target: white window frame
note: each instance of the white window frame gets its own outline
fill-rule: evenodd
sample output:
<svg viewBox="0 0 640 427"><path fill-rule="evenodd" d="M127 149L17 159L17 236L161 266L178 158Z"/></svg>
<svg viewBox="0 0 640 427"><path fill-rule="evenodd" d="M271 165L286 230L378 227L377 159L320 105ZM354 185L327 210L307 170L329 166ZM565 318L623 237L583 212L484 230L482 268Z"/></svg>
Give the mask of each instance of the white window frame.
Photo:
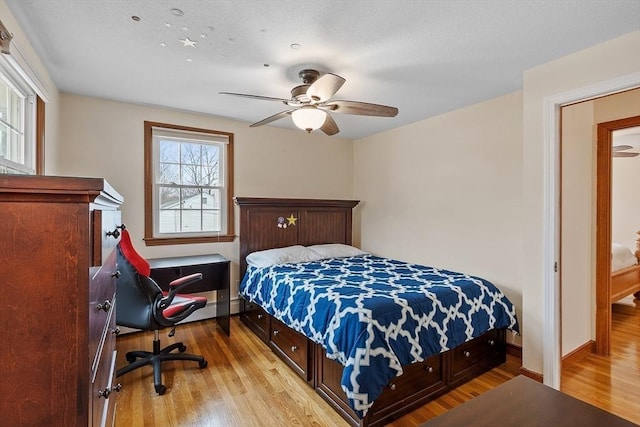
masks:
<svg viewBox="0 0 640 427"><path fill-rule="evenodd" d="M15 67L12 63L4 58L0 60L0 80L10 88L21 100L20 111L21 119L18 127L13 126L5 121L0 119L0 126L8 131L19 135L20 138L18 150L22 151L17 162L0 156L0 172L8 170L8 173L36 174L36 127L37 121L36 116L37 112L36 105L36 92L29 83Z"/></svg>
<svg viewBox="0 0 640 427"><path fill-rule="evenodd" d="M233 188L233 133L145 121L145 241L147 245L156 245L226 241L232 241L234 237L232 196ZM192 188L212 189L219 192L220 230L212 231L194 231L160 232L160 191L163 186L177 189ZM189 185L178 182L169 184L160 182L160 139L207 145L216 145L219 149L218 167L219 171L218 181L215 185L207 186ZM181 215L184 210L178 209Z"/></svg>

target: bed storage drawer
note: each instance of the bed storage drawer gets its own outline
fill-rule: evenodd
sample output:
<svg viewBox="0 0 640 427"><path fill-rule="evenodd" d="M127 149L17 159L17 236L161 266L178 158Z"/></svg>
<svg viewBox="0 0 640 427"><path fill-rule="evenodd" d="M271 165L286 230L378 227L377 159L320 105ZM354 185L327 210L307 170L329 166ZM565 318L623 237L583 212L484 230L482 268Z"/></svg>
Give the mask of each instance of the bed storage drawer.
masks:
<svg viewBox="0 0 640 427"><path fill-rule="evenodd" d="M289 328L276 319L272 318L270 324L270 345L274 351L280 355L305 381L309 381L311 378L309 341L305 336Z"/></svg>
<svg viewBox="0 0 640 427"><path fill-rule="evenodd" d="M504 330L494 330L489 331L483 335L474 340L461 345L449 352L450 354L452 366L451 375L451 383L462 382L467 377L485 369L490 365L494 365L498 359L502 359L498 363L504 362L505 335Z"/></svg>
<svg viewBox="0 0 640 427"><path fill-rule="evenodd" d="M245 300L244 301L244 310L241 314L241 320L257 335L265 342L267 342L269 338L269 320L270 316L258 305Z"/></svg>
<svg viewBox="0 0 640 427"><path fill-rule="evenodd" d="M392 414L409 405L415 404L415 407L421 406L421 398L429 398L434 394L446 390L446 376L443 367L442 355L438 354L427 358L425 361L409 365L403 367L403 374L391 380L381 396L376 400L371 410L372 414L370 416L372 420L389 417L394 418Z"/></svg>

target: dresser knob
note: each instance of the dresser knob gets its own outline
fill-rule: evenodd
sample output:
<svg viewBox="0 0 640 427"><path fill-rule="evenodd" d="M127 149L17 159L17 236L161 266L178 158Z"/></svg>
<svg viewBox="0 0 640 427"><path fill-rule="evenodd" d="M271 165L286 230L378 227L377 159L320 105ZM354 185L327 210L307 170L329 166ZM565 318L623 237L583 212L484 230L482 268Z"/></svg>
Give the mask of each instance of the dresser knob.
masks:
<svg viewBox="0 0 640 427"><path fill-rule="evenodd" d="M119 392L121 391L122 387L121 383L118 383L112 387L112 391Z"/></svg>
<svg viewBox="0 0 640 427"><path fill-rule="evenodd" d="M291 351L294 352L296 352L298 350L298 346L295 345L291 347Z"/></svg>
<svg viewBox="0 0 640 427"><path fill-rule="evenodd" d="M396 390L396 385L397 384L393 383L388 387L393 391Z"/></svg>
<svg viewBox="0 0 640 427"><path fill-rule="evenodd" d="M470 352L468 351L464 351L464 353L463 353L465 357L469 358L470 356Z"/></svg>
<svg viewBox="0 0 640 427"><path fill-rule="evenodd" d="M262 314L258 314L257 317L258 320L260 320L264 318L264 315Z"/></svg>
<svg viewBox="0 0 640 427"><path fill-rule="evenodd" d="M108 300L106 300L102 303L97 304L96 308L99 312L99 310L103 310L106 312L108 312L112 305L110 301Z"/></svg>
<svg viewBox="0 0 640 427"><path fill-rule="evenodd" d="M116 335L116 336L120 334L121 331L119 327L115 327L112 331L111 330L112 334Z"/></svg>
<svg viewBox="0 0 640 427"><path fill-rule="evenodd" d="M111 389L108 387L103 390L99 390L98 393L98 397L108 399L108 398L111 393Z"/></svg>
<svg viewBox="0 0 640 427"><path fill-rule="evenodd" d="M122 274L118 271L114 271L116 272L113 272L111 276L116 278L116 279L120 277L121 275Z"/></svg>
<svg viewBox="0 0 640 427"><path fill-rule="evenodd" d="M489 339L491 340L488 340L488 344L491 346L494 346L495 345L495 341L493 339Z"/></svg>
<svg viewBox="0 0 640 427"><path fill-rule="evenodd" d="M274 331L273 329L273 335L276 336L279 334L279 330L275 329Z"/></svg>
<svg viewBox="0 0 640 427"><path fill-rule="evenodd" d="M429 366L424 369L429 373L432 373L434 371L433 367Z"/></svg>
<svg viewBox="0 0 640 427"><path fill-rule="evenodd" d="M115 238L116 240L120 235L121 234L119 230L119 229L122 230L126 229L126 226L123 224L119 225L121 226L116 226L114 230L112 231L108 231L106 232L106 236Z"/></svg>

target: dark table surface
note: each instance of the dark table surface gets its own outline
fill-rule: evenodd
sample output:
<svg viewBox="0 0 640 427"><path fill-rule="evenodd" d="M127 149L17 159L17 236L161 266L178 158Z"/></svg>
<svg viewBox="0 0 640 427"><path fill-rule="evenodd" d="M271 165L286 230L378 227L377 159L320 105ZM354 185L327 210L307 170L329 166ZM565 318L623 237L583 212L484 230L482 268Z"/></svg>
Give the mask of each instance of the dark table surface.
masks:
<svg viewBox="0 0 640 427"><path fill-rule="evenodd" d="M420 427L464 426L537 427L545 427L549 426L558 427L629 427L637 425L610 413L572 397L524 376L519 376L421 425Z"/></svg>

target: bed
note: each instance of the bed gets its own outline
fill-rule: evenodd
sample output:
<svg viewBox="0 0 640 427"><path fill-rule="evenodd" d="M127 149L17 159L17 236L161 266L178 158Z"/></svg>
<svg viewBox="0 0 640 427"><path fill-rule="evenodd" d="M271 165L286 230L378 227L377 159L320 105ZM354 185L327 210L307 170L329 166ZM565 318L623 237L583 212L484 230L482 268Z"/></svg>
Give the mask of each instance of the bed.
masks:
<svg viewBox="0 0 640 427"><path fill-rule="evenodd" d="M611 278L611 282L610 303L614 303L632 294L640 300L640 264L638 261L638 254L640 254L640 240L634 253L630 248L620 244L612 243Z"/></svg>
<svg viewBox="0 0 640 427"><path fill-rule="evenodd" d="M346 420L353 426L371 426L384 425L482 373L506 361L506 329L518 330L513 305L491 284L477 277L392 260L361 252L351 246L352 209L358 201L294 199L235 198L240 210L240 260L242 313L241 320ZM442 293L446 297L431 302L424 313L418 311L429 304L421 293ZM276 248L276 262L260 265L262 255ZM421 288L421 281L426 278L439 283L426 291ZM446 326L437 326L438 317L444 318ZM347 251L335 257L334 248ZM291 263L291 251L300 258ZM467 310L457 310L463 304Z"/></svg>

